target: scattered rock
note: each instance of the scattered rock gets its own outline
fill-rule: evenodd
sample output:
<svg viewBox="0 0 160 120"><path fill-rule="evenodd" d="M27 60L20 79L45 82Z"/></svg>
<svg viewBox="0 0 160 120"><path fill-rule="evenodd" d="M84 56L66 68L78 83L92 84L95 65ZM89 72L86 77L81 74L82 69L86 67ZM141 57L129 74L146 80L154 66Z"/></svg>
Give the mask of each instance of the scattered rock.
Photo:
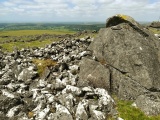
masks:
<svg viewBox="0 0 160 120"><path fill-rule="evenodd" d="M58 42L55 42L49 45L44 48L40 48L36 47L32 49L28 49L16 50L12 53L0 54L1 61L0 62L0 86L1 90L0 99L0 111L1 118L7 119L26 120L32 119L39 120L45 119L50 120L64 120L83 119L85 120L93 118L99 120L105 118L106 116L103 111L108 113L110 112L105 110L107 109L100 106L102 105L109 106L110 102L105 103L105 99L108 100L105 96L99 95L100 93L95 92L95 88L90 85L82 87L83 88L77 86L77 82L79 79L79 74L80 68L79 63L83 57L87 57L92 58L92 52L86 49L94 38L88 36L80 39L65 39ZM54 66L46 66L41 76L38 75L37 68L32 62L34 59L41 60L50 59L55 61L58 63ZM100 64L95 63L95 66L100 66L99 70L104 67ZM97 110L93 107L89 108L89 106L97 106L96 108L102 110ZM93 74L97 75L95 70ZM101 72L106 69L102 69L101 71ZM100 75L96 79L100 78ZM93 69L95 68L89 66ZM107 71L103 73L108 73ZM99 86L94 86L95 87Z"/></svg>

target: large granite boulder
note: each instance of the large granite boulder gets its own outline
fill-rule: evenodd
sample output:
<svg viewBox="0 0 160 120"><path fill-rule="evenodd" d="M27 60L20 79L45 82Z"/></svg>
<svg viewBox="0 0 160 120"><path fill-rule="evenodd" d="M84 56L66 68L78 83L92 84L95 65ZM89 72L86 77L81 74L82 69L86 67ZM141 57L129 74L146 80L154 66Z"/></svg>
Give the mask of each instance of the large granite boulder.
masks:
<svg viewBox="0 0 160 120"><path fill-rule="evenodd" d="M106 24L106 28L100 29L99 33L95 39L90 45L88 49L92 51L95 59L88 62L88 60L82 60L80 67L79 81L83 81L87 79L88 75L93 76L97 76L97 84L102 80L97 75L104 76L105 80L108 81L105 86L109 85L107 89L111 89L111 92L115 93L119 98L123 99L136 100L138 96L140 96L146 93L154 92L158 92L160 89L160 51L159 49L160 45L158 39L147 29L142 26L132 18L128 16L124 15L117 15L108 19ZM105 70L102 66L104 73L95 67L94 62L98 64L105 66ZM159 106L155 106L151 109L157 110ZM94 78L90 80L94 83ZM143 107L139 106L144 112ZM106 74L109 74L109 77L106 77ZM153 112L156 114L160 113L160 112ZM138 99L141 100L140 98L145 97L143 96ZM158 104L160 103L155 103Z"/></svg>
<svg viewBox="0 0 160 120"><path fill-rule="evenodd" d="M130 17L122 15L118 15L109 19L105 26L108 28L100 29L99 34L89 47L89 49L93 51L93 55L99 60L97 61L105 61L108 66L110 67L112 76L111 78L113 88L115 92L117 92L120 97L130 99L134 99L140 94L148 90L159 90L160 86L160 76L159 53L159 48L158 50L159 44L157 38L153 35L146 29L141 26L135 21Z"/></svg>

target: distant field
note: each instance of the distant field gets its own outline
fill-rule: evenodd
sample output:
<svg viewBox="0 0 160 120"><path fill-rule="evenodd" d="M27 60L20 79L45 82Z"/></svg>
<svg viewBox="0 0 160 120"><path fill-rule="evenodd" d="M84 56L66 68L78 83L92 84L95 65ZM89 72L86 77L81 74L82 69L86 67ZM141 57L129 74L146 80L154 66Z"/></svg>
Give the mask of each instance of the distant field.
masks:
<svg viewBox="0 0 160 120"><path fill-rule="evenodd" d="M67 30L63 29L65 30L14 30L8 31L10 30L4 31L0 31L0 37L3 36L19 36L30 35L34 35L49 34L62 34L60 35L65 34L72 34L77 33L75 31L71 31Z"/></svg>
<svg viewBox="0 0 160 120"><path fill-rule="evenodd" d="M9 51L9 52L13 51L15 47L19 49L25 48L36 47L43 47L48 44L52 43L53 41L57 41L61 39L62 38L55 38L57 37L49 38L45 37L44 34L55 35L59 35L72 34L76 33L75 31L71 31L64 29L62 30L22 30L0 31L0 46L1 46L3 51ZM34 38L34 37L38 35L43 37L42 38L32 41L28 42L29 40Z"/></svg>

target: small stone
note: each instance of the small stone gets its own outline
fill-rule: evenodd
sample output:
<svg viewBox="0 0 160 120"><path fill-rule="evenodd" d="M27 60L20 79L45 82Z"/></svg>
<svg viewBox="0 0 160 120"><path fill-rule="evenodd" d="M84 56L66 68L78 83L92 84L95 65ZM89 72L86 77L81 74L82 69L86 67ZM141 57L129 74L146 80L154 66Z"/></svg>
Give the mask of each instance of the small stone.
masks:
<svg viewBox="0 0 160 120"><path fill-rule="evenodd" d="M80 96L82 93L81 89L77 87L69 85L65 86L67 87L61 92L64 93L71 93L75 95Z"/></svg>
<svg viewBox="0 0 160 120"><path fill-rule="evenodd" d="M76 114L75 115L77 120L88 120L88 115L87 112L89 111L86 111L88 106L88 101L84 99L78 104L78 106L76 112Z"/></svg>

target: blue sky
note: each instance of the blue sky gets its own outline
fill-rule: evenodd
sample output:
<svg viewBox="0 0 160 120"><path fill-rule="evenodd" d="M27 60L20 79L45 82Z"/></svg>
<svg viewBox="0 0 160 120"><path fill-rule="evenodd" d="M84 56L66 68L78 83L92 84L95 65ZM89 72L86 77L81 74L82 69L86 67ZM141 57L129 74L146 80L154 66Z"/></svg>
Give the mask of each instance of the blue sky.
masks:
<svg viewBox="0 0 160 120"><path fill-rule="evenodd" d="M160 0L0 0L0 22L86 22L84 21L90 22L88 21L94 22L98 21L99 22L105 22L107 18L116 14L124 14L132 16L132 17L138 21L155 21L159 19L160 15Z"/></svg>

